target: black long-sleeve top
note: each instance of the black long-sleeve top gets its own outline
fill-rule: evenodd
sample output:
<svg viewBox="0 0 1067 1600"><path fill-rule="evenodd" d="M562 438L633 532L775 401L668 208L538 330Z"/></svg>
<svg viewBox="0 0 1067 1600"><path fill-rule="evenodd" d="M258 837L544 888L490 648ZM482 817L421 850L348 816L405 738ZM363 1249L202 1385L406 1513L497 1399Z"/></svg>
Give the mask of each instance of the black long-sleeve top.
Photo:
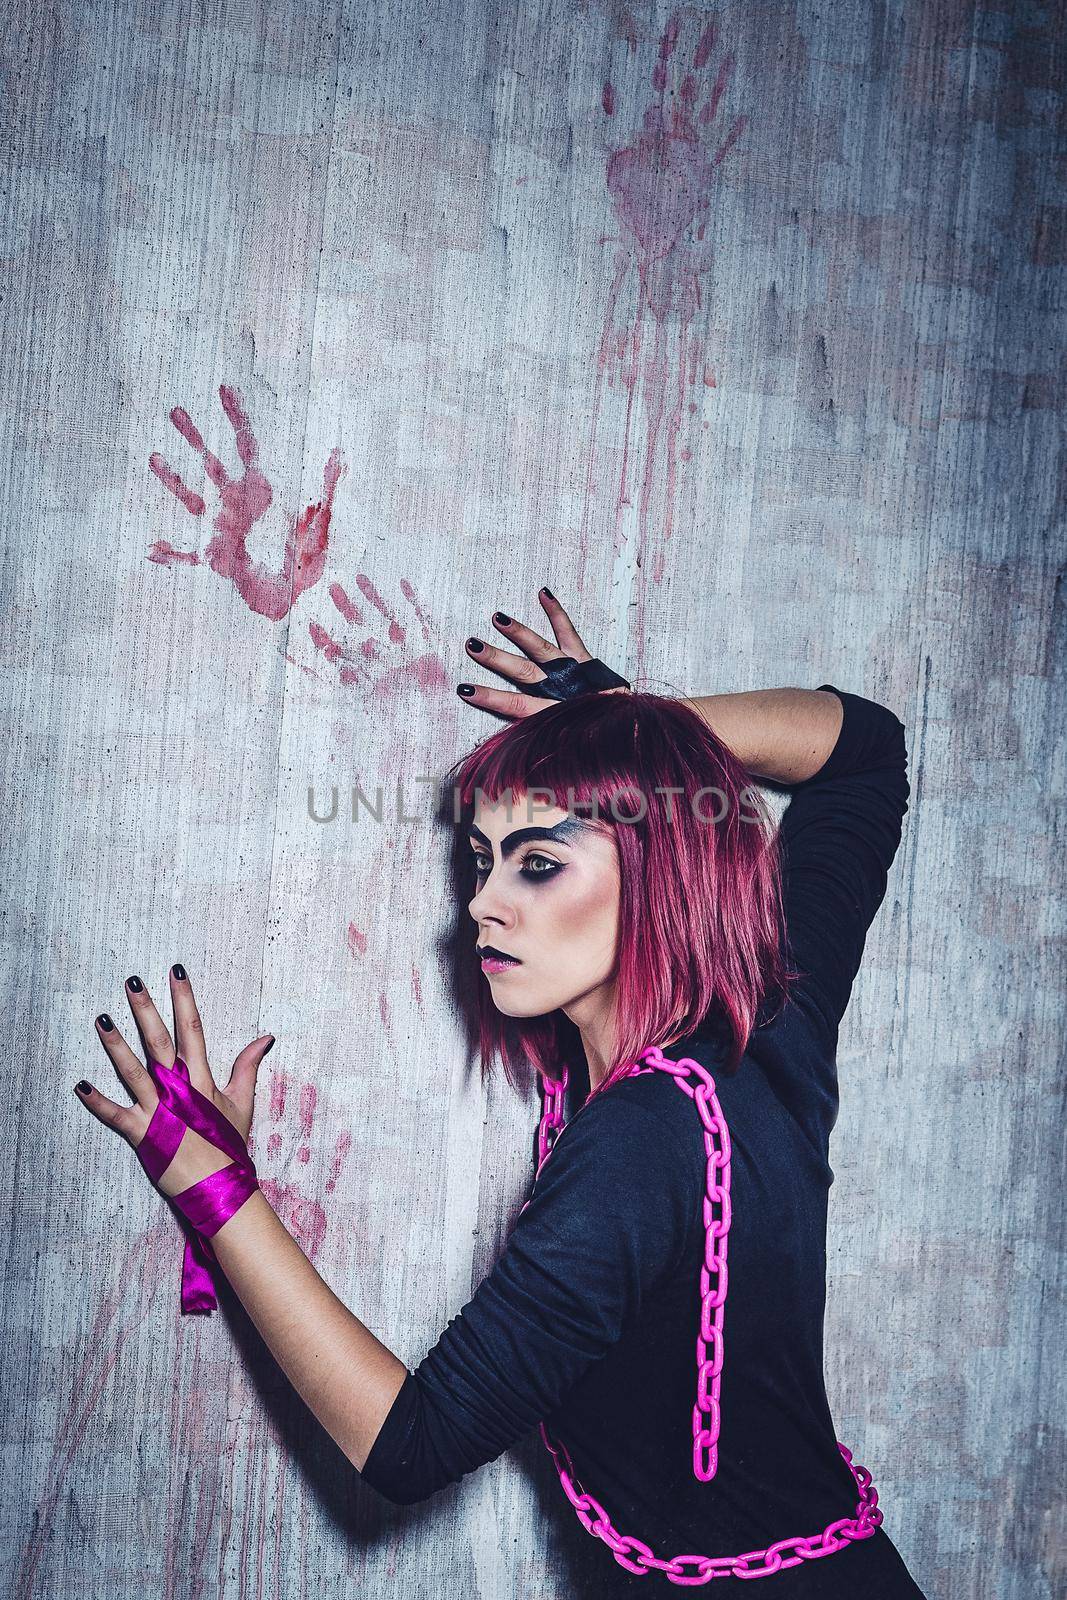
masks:
<svg viewBox="0 0 1067 1600"><path fill-rule="evenodd" d="M703 1027L664 1051L669 1058L694 1057L711 1071L731 1141L731 1204L717 1474L705 1483L692 1473L700 1271L705 1248L706 1151L698 1108L667 1074L656 1070L624 1080L581 1106L563 1128L496 1265L401 1388L363 1468L363 1479L396 1504L417 1502L494 1458L543 1419L552 1438L567 1445L580 1485L606 1508L616 1531L643 1539L661 1559L681 1553L737 1555L795 1535L818 1535L832 1520L855 1517L859 1491L837 1445L823 1374L827 1201L833 1177L827 1147L838 1109L836 1041L872 921L884 897L910 794L904 726L887 707L824 683L843 703L844 719L834 749L816 776L795 785L781 824L786 925L791 959L803 973L783 1011L754 1032L737 1074L722 1073L714 1032ZM922 1600L884 1526L864 1541L761 1579L771 1600ZM629 1575L600 1540L597 1596L679 1592L662 1573ZM753 1580L714 1577L713 1595L739 1595ZM878 1465L852 1440L844 1440L878 1485ZM578 1522L558 1483L560 1516Z"/></svg>

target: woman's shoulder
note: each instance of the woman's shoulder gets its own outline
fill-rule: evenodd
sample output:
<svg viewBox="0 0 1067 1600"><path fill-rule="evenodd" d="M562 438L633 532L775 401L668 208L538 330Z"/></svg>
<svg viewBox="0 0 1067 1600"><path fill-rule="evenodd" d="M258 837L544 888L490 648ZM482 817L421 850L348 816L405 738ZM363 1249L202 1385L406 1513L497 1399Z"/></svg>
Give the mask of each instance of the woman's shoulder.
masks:
<svg viewBox="0 0 1067 1600"><path fill-rule="evenodd" d="M704 1162L703 1123L691 1092L702 1079L698 1073L676 1074L659 1067L647 1067L618 1081L586 1102L582 1109L603 1130L613 1125L629 1125L644 1129L650 1142L674 1155L687 1144L692 1145L702 1167ZM714 1079L714 1052L672 1048L662 1052L669 1061L682 1063L687 1059L697 1060Z"/></svg>

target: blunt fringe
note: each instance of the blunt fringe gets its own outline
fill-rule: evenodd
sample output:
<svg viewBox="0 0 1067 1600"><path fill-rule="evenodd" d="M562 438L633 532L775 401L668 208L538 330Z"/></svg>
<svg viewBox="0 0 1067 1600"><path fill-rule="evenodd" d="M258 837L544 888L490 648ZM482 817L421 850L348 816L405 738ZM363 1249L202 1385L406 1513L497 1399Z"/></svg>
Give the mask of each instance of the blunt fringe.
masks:
<svg viewBox="0 0 1067 1600"><path fill-rule="evenodd" d="M620 903L616 974L616 1034L609 1069L594 1093L606 1091L648 1046L664 1046L701 1028L716 1032L724 1048L719 1070L736 1072L752 1033L784 1004L796 973L787 964L780 861L774 817L745 767L693 709L680 700L646 692L586 695L553 704L494 733L450 769L456 825L472 820L477 799L490 804L510 795L569 811L614 836L619 853ZM496 1009L471 937L457 949L462 987L477 999L473 1010L484 1076L498 1057L511 1084L529 1067L551 1080L583 1056L578 1030L561 1011L528 1018L508 1018ZM471 855L456 852L456 889L469 900L477 890Z"/></svg>

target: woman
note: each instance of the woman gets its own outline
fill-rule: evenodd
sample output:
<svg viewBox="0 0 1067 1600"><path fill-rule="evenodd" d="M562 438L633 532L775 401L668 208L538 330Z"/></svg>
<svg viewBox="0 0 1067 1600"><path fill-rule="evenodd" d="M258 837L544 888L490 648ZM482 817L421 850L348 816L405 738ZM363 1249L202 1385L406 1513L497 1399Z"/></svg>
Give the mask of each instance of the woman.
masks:
<svg viewBox="0 0 1067 1600"><path fill-rule="evenodd" d="M483 1063L534 1064L546 1095L536 1182L496 1266L413 1373L343 1305L314 1270L258 1189L246 1146L257 1067L273 1040L256 1040L238 1055L225 1092L214 1085L190 982L180 967L171 973L177 1051L139 979L126 986L152 1070L146 1070L106 1017L98 1035L136 1103L124 1109L82 1082L83 1102L137 1148L141 1163L194 1229L187 1252L184 1309L211 1309L210 1264L217 1261L298 1392L366 1480L395 1503L417 1502L499 1454L539 1422L567 1494L603 1557L595 1594L653 1593L704 1581L731 1595L760 1575L782 1599L922 1600L884 1527L867 1474L838 1447L825 1393L822 1357L829 1135L837 1114L836 1034L899 841L909 790L903 726L887 708L827 685L673 700L631 692L625 681L589 655L561 605L542 590L556 645L497 612L494 622L523 656L468 640L469 653L519 690L458 687L473 704L511 721L454 769L469 853L469 911L477 929ZM776 840L750 774L794 792ZM564 1124L562 1083L585 1071L590 1091Z"/></svg>

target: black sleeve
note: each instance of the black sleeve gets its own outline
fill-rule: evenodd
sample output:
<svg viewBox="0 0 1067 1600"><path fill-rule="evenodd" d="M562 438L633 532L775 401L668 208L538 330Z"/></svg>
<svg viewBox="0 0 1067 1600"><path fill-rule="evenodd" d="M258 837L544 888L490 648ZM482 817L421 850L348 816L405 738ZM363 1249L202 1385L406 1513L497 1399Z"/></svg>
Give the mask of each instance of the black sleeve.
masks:
<svg viewBox="0 0 1067 1600"><path fill-rule="evenodd" d="M693 1213L693 1198L668 1120L644 1103L636 1079L617 1084L584 1105L560 1133L495 1267L402 1386L365 1462L361 1476L391 1502L407 1505L423 1499L500 1454L538 1422L551 1416L582 1371L605 1354L680 1259Z"/></svg>
<svg viewBox="0 0 1067 1600"><path fill-rule="evenodd" d="M843 721L834 749L816 775L795 785L779 829L783 852L785 921L792 961L804 973L798 985L812 998L834 1043L862 957L867 933L887 890L888 874L900 842L910 793L904 725L887 707L824 683L817 687L835 693L843 704Z"/></svg>

